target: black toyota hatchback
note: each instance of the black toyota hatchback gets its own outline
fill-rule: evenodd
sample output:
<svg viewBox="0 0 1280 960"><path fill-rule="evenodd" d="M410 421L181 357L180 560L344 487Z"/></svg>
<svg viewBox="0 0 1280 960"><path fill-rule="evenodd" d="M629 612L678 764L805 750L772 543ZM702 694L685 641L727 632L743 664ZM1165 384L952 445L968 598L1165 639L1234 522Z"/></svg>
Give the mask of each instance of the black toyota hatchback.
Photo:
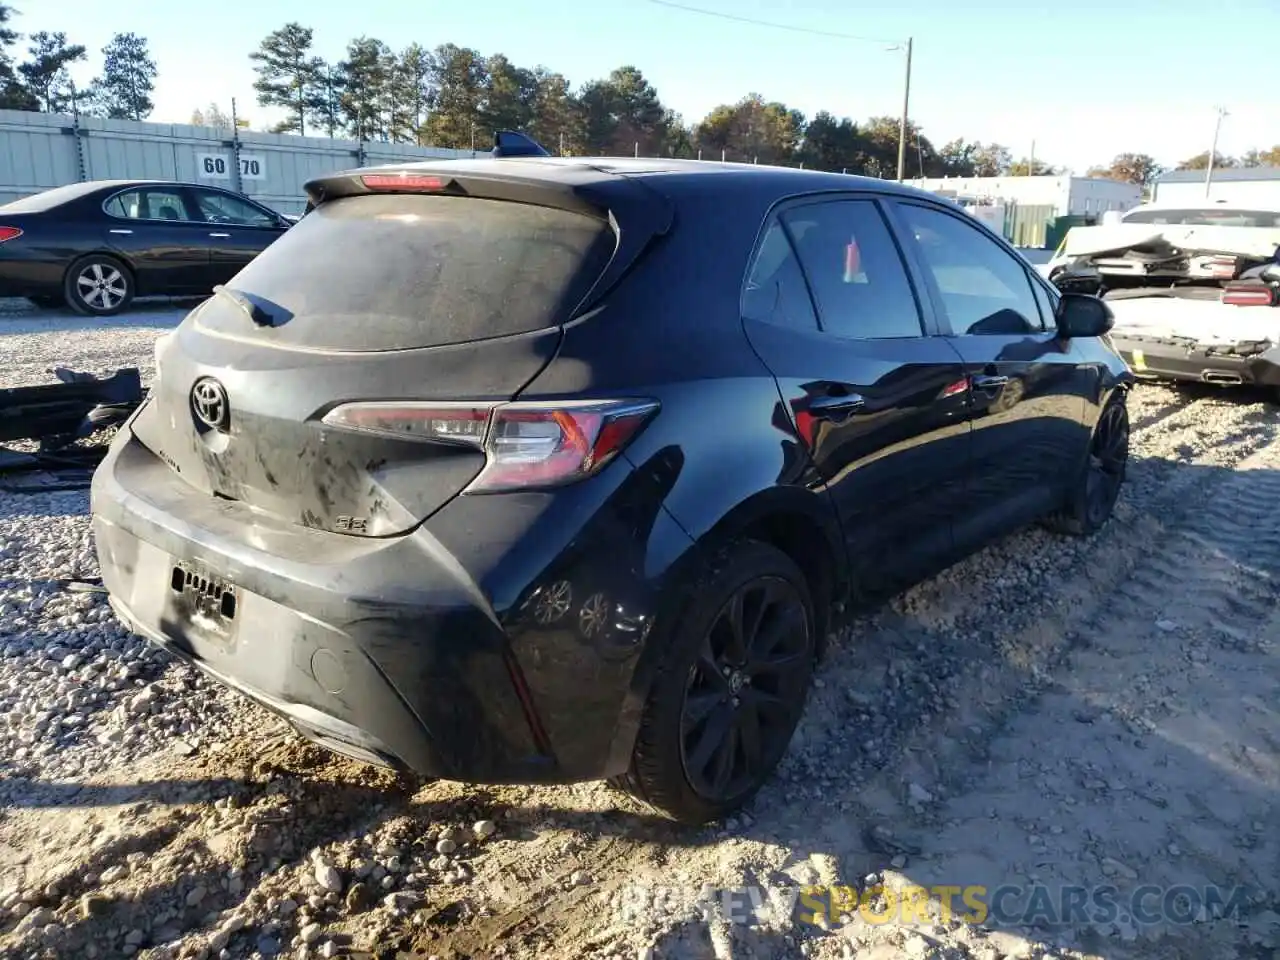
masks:
<svg viewBox="0 0 1280 960"><path fill-rule="evenodd" d="M160 342L157 383L96 474L93 530L114 609L134 629L287 718L307 737L347 755L425 775L475 782L556 782L608 778L670 817L693 824L721 816L752 796L787 750L836 601L883 598L1017 527L1045 518L1068 533L1089 534L1108 520L1128 457L1127 368L1105 340L1111 315L1099 299L1055 292L1003 241L947 201L881 181L776 168L675 161L522 158L440 162L346 172L307 184L314 209Z"/></svg>

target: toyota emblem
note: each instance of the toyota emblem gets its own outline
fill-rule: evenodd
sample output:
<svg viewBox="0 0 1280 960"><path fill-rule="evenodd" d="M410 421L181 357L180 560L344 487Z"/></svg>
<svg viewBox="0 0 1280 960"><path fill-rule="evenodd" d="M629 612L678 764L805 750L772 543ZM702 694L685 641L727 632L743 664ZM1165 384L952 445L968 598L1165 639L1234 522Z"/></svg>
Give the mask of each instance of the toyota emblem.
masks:
<svg viewBox="0 0 1280 960"><path fill-rule="evenodd" d="M192 388L191 395L192 412L199 424L225 433L229 422L229 405L225 388L216 379L205 377L196 381Z"/></svg>

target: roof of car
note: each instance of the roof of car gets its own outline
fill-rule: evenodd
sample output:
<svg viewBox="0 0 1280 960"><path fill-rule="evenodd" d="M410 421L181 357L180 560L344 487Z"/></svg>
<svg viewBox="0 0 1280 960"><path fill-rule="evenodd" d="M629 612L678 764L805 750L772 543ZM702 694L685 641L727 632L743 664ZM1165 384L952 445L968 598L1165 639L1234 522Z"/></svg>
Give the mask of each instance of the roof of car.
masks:
<svg viewBox="0 0 1280 960"><path fill-rule="evenodd" d="M1258 167L1225 167L1215 168L1212 175L1213 181L1271 181L1280 180L1280 167L1270 166ZM1157 178L1157 183L1170 183L1203 182L1206 176L1206 170L1176 170L1165 173Z"/></svg>

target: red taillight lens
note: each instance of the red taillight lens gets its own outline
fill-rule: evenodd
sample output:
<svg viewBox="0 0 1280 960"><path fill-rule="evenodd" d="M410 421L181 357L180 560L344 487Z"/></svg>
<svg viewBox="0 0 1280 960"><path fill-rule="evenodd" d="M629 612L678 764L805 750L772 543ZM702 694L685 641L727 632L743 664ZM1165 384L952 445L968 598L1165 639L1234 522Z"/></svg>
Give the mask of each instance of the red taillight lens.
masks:
<svg viewBox="0 0 1280 960"><path fill-rule="evenodd" d="M450 181L437 176L392 173L390 174L372 174L362 175L361 180L366 189L396 192L430 192L443 191Z"/></svg>
<svg viewBox="0 0 1280 960"><path fill-rule="evenodd" d="M1217 257L1208 261L1206 265L1212 277L1216 279L1231 279L1235 277L1238 267L1236 257Z"/></svg>
<svg viewBox="0 0 1280 960"><path fill-rule="evenodd" d="M23 232L21 228L10 226L0 226L0 244L21 236Z"/></svg>
<svg viewBox="0 0 1280 960"><path fill-rule="evenodd" d="M467 493L491 493L499 491L562 485L593 475L614 459L658 410L659 404L652 400L616 400L612 401L568 401L557 403L518 402L496 405L456 403L378 402L344 404L329 412L322 420L327 425L400 439L464 444L486 451L487 464L467 488Z"/></svg>
<svg viewBox="0 0 1280 960"><path fill-rule="evenodd" d="M1273 306L1276 302L1276 292L1274 288L1264 284L1243 284L1225 287L1220 301L1225 304L1240 306Z"/></svg>
<svg viewBox="0 0 1280 960"><path fill-rule="evenodd" d="M468 488L468 492L485 493L530 487L557 486L595 474L619 454L658 409L657 401L585 401L556 404L514 403L495 408L487 442L488 463Z"/></svg>

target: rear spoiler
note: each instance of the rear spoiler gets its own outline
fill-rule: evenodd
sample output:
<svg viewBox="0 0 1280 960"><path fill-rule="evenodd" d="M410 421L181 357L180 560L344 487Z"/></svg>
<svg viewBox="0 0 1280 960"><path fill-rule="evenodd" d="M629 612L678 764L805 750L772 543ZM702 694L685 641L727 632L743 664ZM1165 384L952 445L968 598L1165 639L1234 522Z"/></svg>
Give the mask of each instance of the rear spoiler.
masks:
<svg viewBox="0 0 1280 960"><path fill-rule="evenodd" d="M552 154L531 137L518 131L500 130L494 135L494 145L491 154L494 158L535 157L548 157ZM301 217L312 211L316 205L314 199L309 199Z"/></svg>

